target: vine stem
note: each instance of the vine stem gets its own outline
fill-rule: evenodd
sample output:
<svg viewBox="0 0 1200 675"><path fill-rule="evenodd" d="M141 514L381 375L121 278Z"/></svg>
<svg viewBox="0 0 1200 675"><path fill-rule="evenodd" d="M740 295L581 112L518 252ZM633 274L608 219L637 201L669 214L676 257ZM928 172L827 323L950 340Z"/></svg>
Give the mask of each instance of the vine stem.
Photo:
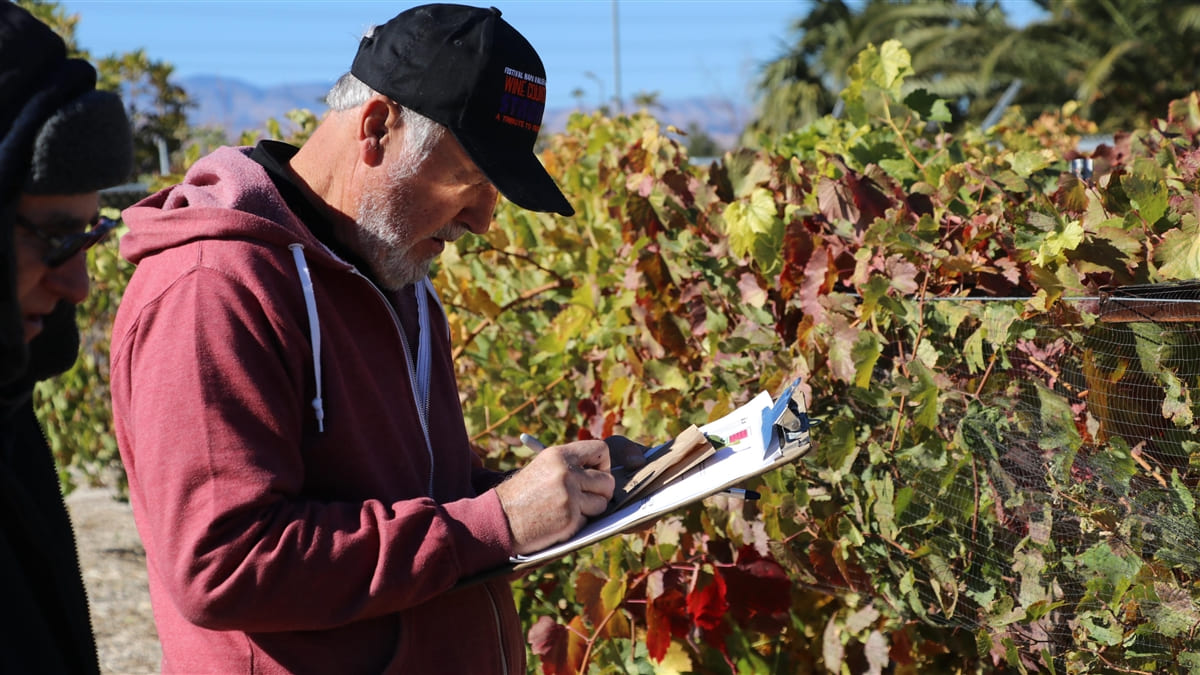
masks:
<svg viewBox="0 0 1200 675"><path fill-rule="evenodd" d="M979 384L974 393L974 397L977 401L981 394L983 388L984 388L998 357L998 353L993 351L987 367L983 374Z"/></svg>
<svg viewBox="0 0 1200 675"><path fill-rule="evenodd" d="M889 456L894 453L899 440L899 436L902 429L902 423L905 418L905 410L907 395L901 395L898 408L899 412L893 432L891 441L889 445Z"/></svg>
<svg viewBox="0 0 1200 675"><path fill-rule="evenodd" d="M553 270L542 265L530 255L496 248L491 245L464 252L462 256L475 255L482 255L489 252L497 253L497 254L523 260L547 274L561 281L564 280L562 276Z"/></svg>
<svg viewBox="0 0 1200 675"><path fill-rule="evenodd" d="M1130 451L1130 455L1139 466L1145 471L1153 476L1162 488L1168 488L1168 483L1157 468L1148 463L1142 455L1142 451L1146 444L1144 440L1134 446Z"/></svg>
<svg viewBox="0 0 1200 675"><path fill-rule="evenodd" d="M974 553L977 548L976 543L978 540L978 527L980 503L980 488L977 461L973 453L971 453L971 461L974 495L974 500L972 512L971 531L971 542L972 544L967 556L965 571L969 571L973 564Z"/></svg>
<svg viewBox="0 0 1200 675"><path fill-rule="evenodd" d="M896 541L891 540L881 535L873 535L880 538L885 543L895 548L910 558L916 557L916 553Z"/></svg>
<svg viewBox="0 0 1200 675"><path fill-rule="evenodd" d="M543 396L550 390L568 378L569 373L564 373L552 382L544 387L544 389L536 395L530 397L524 402L516 408L508 412L501 418L470 438L471 443L477 441L479 438L489 434L520 412L536 402L539 397Z"/></svg>
<svg viewBox="0 0 1200 675"><path fill-rule="evenodd" d="M586 640L587 644L581 663L580 672L587 672L587 668L590 661L590 656L597 639L606 626L620 609L620 603L617 606L610 610L592 632L592 636Z"/></svg>
<svg viewBox="0 0 1200 675"><path fill-rule="evenodd" d="M1108 667L1112 669L1116 672L1127 673L1138 675L1153 675L1152 671L1147 671L1123 667L1106 658L1101 654L1097 653L1097 658L1103 662Z"/></svg>
<svg viewBox="0 0 1200 675"><path fill-rule="evenodd" d="M546 292L570 286L571 282L565 279L560 279L523 292L517 298L502 306L497 316L531 300ZM463 351L488 327L495 323L495 318L485 317L456 348L452 352L452 360L457 360Z"/></svg>
<svg viewBox="0 0 1200 675"><path fill-rule="evenodd" d="M880 94L883 100L884 118L888 126L895 132L903 147L906 155L917 167L920 171L924 172L924 166L916 157L912 151L902 130L896 124L890 113L890 109L889 100L886 94Z"/></svg>

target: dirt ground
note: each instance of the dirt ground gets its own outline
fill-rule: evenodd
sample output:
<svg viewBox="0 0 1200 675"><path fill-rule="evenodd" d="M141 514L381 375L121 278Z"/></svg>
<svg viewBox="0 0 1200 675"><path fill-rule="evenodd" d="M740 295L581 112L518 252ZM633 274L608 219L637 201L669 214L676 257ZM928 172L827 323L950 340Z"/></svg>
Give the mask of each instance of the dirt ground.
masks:
<svg viewBox="0 0 1200 675"><path fill-rule="evenodd" d="M93 629L96 636L101 672L107 675L134 675L158 672L161 653L153 620L148 590L144 550L135 528L129 504L115 500L109 490L81 488L71 493L66 500L73 522L85 585L88 591Z"/></svg>

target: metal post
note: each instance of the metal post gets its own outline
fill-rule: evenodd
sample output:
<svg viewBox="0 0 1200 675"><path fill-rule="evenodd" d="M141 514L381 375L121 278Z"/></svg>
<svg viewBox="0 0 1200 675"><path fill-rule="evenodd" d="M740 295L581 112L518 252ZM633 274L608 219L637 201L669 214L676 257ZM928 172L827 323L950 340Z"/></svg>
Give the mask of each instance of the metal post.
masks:
<svg viewBox="0 0 1200 675"><path fill-rule="evenodd" d="M999 121L1005 109L1010 105L1022 86L1022 80L1018 78L1013 80L981 124L981 128L985 131L989 130L993 126Z"/></svg>
<svg viewBox="0 0 1200 675"><path fill-rule="evenodd" d="M620 53L618 9L618 0L612 0L611 4L612 10L613 57L614 61L614 99L616 111L621 113L622 109Z"/></svg>
<svg viewBox="0 0 1200 675"><path fill-rule="evenodd" d="M166 141L161 137L155 137L155 140L158 152L160 175L170 175L170 166L168 150Z"/></svg>

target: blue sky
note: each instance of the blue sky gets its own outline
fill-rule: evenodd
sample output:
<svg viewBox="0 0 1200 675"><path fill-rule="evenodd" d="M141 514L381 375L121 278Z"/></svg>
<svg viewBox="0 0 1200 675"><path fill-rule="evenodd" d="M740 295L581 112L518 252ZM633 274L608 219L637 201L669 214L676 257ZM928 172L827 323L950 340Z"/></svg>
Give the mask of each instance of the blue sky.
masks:
<svg viewBox="0 0 1200 675"><path fill-rule="evenodd" d="M612 99L617 94L613 10L616 5L620 94L626 99L637 92L658 92L662 100L695 97L716 97L737 103L750 102L759 66L783 52L792 24L807 12L807 0L615 0L494 0L490 3L465 0L466 4L493 5L537 48L547 68L548 107L570 107L576 103L573 92L580 89L585 106ZM75 0L60 3L67 11L82 16L77 29L78 43L97 56L144 47L151 58L173 63L179 76L216 75L236 78L258 86L303 82L332 82L348 68L363 30L421 2L370 0ZM1015 20L1029 15L1030 0L1004 0Z"/></svg>

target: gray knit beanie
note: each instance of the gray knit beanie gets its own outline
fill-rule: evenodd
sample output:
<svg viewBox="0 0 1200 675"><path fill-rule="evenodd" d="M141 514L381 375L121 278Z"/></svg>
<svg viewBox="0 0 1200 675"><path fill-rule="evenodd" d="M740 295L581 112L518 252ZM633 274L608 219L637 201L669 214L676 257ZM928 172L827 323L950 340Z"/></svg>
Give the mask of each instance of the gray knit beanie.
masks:
<svg viewBox="0 0 1200 675"><path fill-rule="evenodd" d="M34 143L28 175L24 185L24 192L42 195L66 195L94 191L128 181L132 167L132 136L124 107L118 96L108 92L92 90L83 94L58 109L41 127Z"/></svg>
<svg viewBox="0 0 1200 675"><path fill-rule="evenodd" d="M50 28L13 3L0 0L0 384L39 378L69 367L78 353L78 336L74 326L74 308L64 301L49 319L46 328L30 346L25 346L19 303L16 297L16 265L13 244L13 216L21 192L46 195L67 195L91 192L127 181L132 168L132 140L129 124L119 98L111 93L95 91L96 70L84 60L67 58L65 44Z"/></svg>

